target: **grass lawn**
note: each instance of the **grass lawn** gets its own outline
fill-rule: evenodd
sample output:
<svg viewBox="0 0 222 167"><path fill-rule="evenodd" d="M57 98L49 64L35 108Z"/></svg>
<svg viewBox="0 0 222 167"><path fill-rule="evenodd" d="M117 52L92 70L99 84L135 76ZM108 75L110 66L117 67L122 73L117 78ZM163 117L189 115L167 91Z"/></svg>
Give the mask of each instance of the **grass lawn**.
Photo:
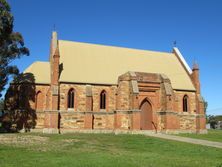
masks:
<svg viewBox="0 0 222 167"><path fill-rule="evenodd" d="M208 134L179 134L179 136L188 137L193 138L206 140L213 141L222 142L222 130L208 130Z"/></svg>
<svg viewBox="0 0 222 167"><path fill-rule="evenodd" d="M0 134L0 167L58 167L72 167L76 166L80 167L100 167L104 166L109 167L163 167L222 167L222 149L213 148L166 140L139 135L125 135L103 134L66 134L60 135L56 134L52 135L27 133L28 134Z"/></svg>

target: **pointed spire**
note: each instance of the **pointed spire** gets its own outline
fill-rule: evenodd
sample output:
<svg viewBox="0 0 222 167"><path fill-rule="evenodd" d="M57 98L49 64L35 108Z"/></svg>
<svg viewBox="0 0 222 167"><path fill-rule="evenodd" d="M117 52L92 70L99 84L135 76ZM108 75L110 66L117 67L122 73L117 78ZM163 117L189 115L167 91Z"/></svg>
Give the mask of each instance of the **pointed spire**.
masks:
<svg viewBox="0 0 222 167"><path fill-rule="evenodd" d="M58 41L57 37L57 33L58 32L54 31L52 33L51 44L51 48L52 46L51 50L52 48L51 53L53 56L55 53L55 51L57 47L57 41Z"/></svg>
<svg viewBox="0 0 222 167"><path fill-rule="evenodd" d="M52 33L52 39L57 40L57 33L58 32L54 31Z"/></svg>

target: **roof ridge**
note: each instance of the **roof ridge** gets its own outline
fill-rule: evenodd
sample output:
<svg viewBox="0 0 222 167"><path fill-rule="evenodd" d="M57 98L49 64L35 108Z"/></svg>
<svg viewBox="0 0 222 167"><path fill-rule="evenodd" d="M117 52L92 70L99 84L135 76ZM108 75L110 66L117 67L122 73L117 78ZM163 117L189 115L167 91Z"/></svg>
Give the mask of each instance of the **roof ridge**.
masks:
<svg viewBox="0 0 222 167"><path fill-rule="evenodd" d="M137 51L153 52L155 53L170 54L174 54L171 52L157 51L150 50L140 49L135 48L131 48L120 46L109 45L99 44L94 43L82 42L77 41L63 40L57 40L60 41L74 43L82 44L91 45L106 47L114 48L123 49L127 49Z"/></svg>

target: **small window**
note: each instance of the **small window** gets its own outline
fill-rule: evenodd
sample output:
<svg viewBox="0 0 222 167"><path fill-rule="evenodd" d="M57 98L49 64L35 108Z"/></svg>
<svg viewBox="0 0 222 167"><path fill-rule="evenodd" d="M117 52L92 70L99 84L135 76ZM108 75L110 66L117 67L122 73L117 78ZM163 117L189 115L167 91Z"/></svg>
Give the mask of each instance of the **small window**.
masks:
<svg viewBox="0 0 222 167"><path fill-rule="evenodd" d="M188 96L186 94L183 98L183 111L186 112L188 111Z"/></svg>
<svg viewBox="0 0 222 167"><path fill-rule="evenodd" d="M74 89L70 89L68 93L68 108L74 108L74 106L75 94Z"/></svg>
<svg viewBox="0 0 222 167"><path fill-rule="evenodd" d="M100 109L106 109L106 92L107 91L103 90L100 95Z"/></svg>

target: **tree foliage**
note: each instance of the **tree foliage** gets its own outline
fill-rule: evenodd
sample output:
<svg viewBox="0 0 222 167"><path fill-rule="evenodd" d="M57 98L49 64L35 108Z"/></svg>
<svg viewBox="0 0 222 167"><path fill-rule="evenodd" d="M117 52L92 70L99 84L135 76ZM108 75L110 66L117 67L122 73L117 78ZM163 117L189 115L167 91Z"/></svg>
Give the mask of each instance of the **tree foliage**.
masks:
<svg viewBox="0 0 222 167"><path fill-rule="evenodd" d="M33 74L31 73L21 73L15 77L12 83L8 89L5 96L5 104L4 106L6 111L7 111L4 115L2 122L3 127L7 132L18 131L22 129L26 130L24 131L28 131L36 126L36 118L37 120L35 109L34 111L33 106L35 103L35 97L36 93L35 86L35 79Z"/></svg>
<svg viewBox="0 0 222 167"><path fill-rule="evenodd" d="M8 81L10 75L16 75L20 72L16 66L12 66L11 63L14 60L24 55L29 55L29 50L24 45L24 41L22 35L18 32L14 32L13 29L13 23L14 19L11 13L11 10L9 4L5 1L7 0L0 0L0 97L1 95L1 91L5 89L4 88Z"/></svg>
<svg viewBox="0 0 222 167"><path fill-rule="evenodd" d="M216 119L217 118L213 115L208 115L207 118L207 123L209 123L211 128L215 129L218 122Z"/></svg>
<svg viewBox="0 0 222 167"><path fill-rule="evenodd" d="M0 99L0 112L4 110L4 100L2 99Z"/></svg>
<svg viewBox="0 0 222 167"><path fill-rule="evenodd" d="M218 115L216 116L212 115L208 115L207 118L207 123L209 123L211 127L211 128L215 129L219 122L220 121L222 121L222 115Z"/></svg>
<svg viewBox="0 0 222 167"><path fill-rule="evenodd" d="M208 102L204 99L204 111L206 115L207 112Z"/></svg>

